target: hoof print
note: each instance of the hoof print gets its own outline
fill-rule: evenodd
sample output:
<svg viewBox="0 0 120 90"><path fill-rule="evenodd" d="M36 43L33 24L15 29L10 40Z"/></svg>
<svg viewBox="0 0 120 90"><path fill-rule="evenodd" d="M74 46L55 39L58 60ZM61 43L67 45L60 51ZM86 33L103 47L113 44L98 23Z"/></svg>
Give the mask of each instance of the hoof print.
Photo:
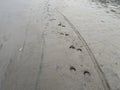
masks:
<svg viewBox="0 0 120 90"><path fill-rule="evenodd" d="M78 48L77 51L82 51L82 49Z"/></svg>
<svg viewBox="0 0 120 90"><path fill-rule="evenodd" d="M70 71L76 71L76 68L74 66L70 66Z"/></svg>
<svg viewBox="0 0 120 90"><path fill-rule="evenodd" d="M65 34L65 36L69 36L69 34Z"/></svg>
<svg viewBox="0 0 120 90"><path fill-rule="evenodd" d="M62 35L64 35L64 33L59 33Z"/></svg>
<svg viewBox="0 0 120 90"><path fill-rule="evenodd" d="M73 49L74 49L76 48L72 45L68 48Z"/></svg>
<svg viewBox="0 0 120 90"><path fill-rule="evenodd" d="M91 75L89 71L85 70L87 71L84 71L83 75L84 73L84 77L85 75L89 75L90 76Z"/></svg>

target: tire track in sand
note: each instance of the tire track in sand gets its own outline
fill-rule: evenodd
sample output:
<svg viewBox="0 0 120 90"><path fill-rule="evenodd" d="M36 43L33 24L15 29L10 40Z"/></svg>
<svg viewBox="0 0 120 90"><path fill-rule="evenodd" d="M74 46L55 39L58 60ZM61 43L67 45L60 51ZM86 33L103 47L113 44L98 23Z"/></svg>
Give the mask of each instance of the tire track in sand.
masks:
<svg viewBox="0 0 120 90"><path fill-rule="evenodd" d="M39 90L38 87L39 89L38 85L39 87L39 82L41 73L42 71L44 58L44 53L45 49L44 51L45 47L45 42L44 31L42 34L41 41L42 39L41 44L41 53L42 51L41 55L39 68L38 75L36 79L35 88L34 90Z"/></svg>

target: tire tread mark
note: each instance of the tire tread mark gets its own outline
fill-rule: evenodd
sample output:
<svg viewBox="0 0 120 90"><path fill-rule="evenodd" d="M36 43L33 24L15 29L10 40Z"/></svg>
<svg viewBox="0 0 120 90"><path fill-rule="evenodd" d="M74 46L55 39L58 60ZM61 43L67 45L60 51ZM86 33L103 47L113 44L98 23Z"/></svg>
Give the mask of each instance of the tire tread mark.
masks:
<svg viewBox="0 0 120 90"><path fill-rule="evenodd" d="M45 44L45 40L44 33L42 33L42 35L41 40L42 38L41 45L42 43L41 49L41 53L42 51L40 61L38 74L36 80L35 86L35 90L39 90L38 87L41 73L42 73L43 64L44 58L44 52Z"/></svg>

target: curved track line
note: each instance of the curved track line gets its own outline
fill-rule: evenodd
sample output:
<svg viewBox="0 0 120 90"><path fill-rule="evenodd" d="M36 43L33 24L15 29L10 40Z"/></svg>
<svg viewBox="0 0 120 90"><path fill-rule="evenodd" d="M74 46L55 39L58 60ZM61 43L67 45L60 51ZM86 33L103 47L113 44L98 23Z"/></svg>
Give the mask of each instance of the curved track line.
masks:
<svg viewBox="0 0 120 90"><path fill-rule="evenodd" d="M95 67L98 73L103 85L105 90L111 90L111 89L107 80L104 73L100 67L100 66L95 57L93 53L86 42L82 36L76 28L65 15L64 15L59 11L57 9L57 12L61 14L63 17L66 22L67 20L67 22L71 27L75 33L82 42L87 51L91 58L93 63L94 63L94 67Z"/></svg>

